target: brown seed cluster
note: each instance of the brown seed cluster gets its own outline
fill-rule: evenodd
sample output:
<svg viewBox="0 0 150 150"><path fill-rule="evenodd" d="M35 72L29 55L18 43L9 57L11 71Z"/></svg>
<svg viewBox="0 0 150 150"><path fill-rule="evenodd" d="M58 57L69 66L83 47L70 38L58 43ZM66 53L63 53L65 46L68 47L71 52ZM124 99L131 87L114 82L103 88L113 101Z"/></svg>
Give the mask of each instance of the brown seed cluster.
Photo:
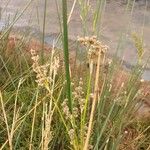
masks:
<svg viewBox="0 0 150 150"><path fill-rule="evenodd" d="M58 57L54 57L52 61L49 63L43 64L45 65L40 65L39 62L39 55L37 55L35 50L34 51L32 48L30 52L32 57L31 57L33 61L33 65L32 66L33 70L36 74L36 82L37 82L39 86L43 86L46 85L46 86L50 85L50 84L53 80L52 76L57 74L57 73L59 66L59 59Z"/></svg>
<svg viewBox="0 0 150 150"><path fill-rule="evenodd" d="M75 118L79 118L83 111L84 106L85 102L83 87L83 83L82 78L80 78L79 85L75 87L74 88L74 84L72 82L72 87L73 91L72 94L73 106L73 110L72 114L70 113L69 108L67 104L67 101L69 100L66 99L63 101L62 106L65 117L67 120L72 118L72 116Z"/></svg>
<svg viewBox="0 0 150 150"><path fill-rule="evenodd" d="M91 37L78 38L78 41L83 45L88 48L88 59L93 61L97 60L99 52L100 50L101 54L102 59L106 53L108 49L108 46L107 45L103 45L99 40L98 41L96 36L93 36Z"/></svg>
<svg viewBox="0 0 150 150"><path fill-rule="evenodd" d="M82 78L80 78L79 85L76 87L75 88L72 94L73 94L73 98L75 102L75 103L79 104L79 108L77 109L80 109L80 113L84 112L83 111L84 105L85 105L85 101L83 87L83 82ZM79 115L79 110L77 111L78 113Z"/></svg>

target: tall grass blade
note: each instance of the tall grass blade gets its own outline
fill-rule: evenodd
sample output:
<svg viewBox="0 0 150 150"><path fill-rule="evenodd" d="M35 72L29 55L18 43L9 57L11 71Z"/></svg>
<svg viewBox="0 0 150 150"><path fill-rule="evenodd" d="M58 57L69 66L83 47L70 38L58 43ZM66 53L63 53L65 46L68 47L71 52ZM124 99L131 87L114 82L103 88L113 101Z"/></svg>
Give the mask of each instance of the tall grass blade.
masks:
<svg viewBox="0 0 150 150"><path fill-rule="evenodd" d="M71 83L70 79L69 64L69 57L68 42L68 33L67 18L67 2L66 0L62 0L62 6L63 22L63 46L64 52L65 68L66 75L67 87L67 95L69 107L69 108L72 113L72 101L71 96L72 98L71 93Z"/></svg>
<svg viewBox="0 0 150 150"><path fill-rule="evenodd" d="M44 47L45 35L45 31L46 19L47 5L47 0L45 0L44 3L44 12L43 25L42 39L42 44L41 57L41 62L44 63Z"/></svg>

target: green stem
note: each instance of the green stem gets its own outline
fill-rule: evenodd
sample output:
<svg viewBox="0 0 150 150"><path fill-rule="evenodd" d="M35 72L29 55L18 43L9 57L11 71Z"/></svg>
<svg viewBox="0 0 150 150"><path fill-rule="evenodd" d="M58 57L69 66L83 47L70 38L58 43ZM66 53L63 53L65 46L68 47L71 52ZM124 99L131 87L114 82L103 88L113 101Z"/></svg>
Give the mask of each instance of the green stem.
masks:
<svg viewBox="0 0 150 150"><path fill-rule="evenodd" d="M43 26L42 40L42 44L41 57L41 61L43 65L44 62L44 48L45 34L45 30L46 22L46 18L47 4L47 0L45 0L44 5L44 13Z"/></svg>
<svg viewBox="0 0 150 150"><path fill-rule="evenodd" d="M66 0L62 0L62 6L63 22L63 45L64 53L65 69L66 74L67 88L67 95L69 108L72 114L72 105L71 86L70 76L69 67L69 58L68 43L68 33L67 18L67 2Z"/></svg>

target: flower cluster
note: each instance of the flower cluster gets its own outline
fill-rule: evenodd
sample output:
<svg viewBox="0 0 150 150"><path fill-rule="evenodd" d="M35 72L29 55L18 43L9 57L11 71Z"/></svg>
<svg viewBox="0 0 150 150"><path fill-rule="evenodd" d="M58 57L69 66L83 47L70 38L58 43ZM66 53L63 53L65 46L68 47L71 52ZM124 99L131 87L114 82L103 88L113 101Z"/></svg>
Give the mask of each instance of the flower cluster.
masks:
<svg viewBox="0 0 150 150"><path fill-rule="evenodd" d="M48 84L52 82L52 74L53 72L56 76L57 72L58 68L59 68L59 59L58 57L54 57L52 61L50 62L52 63L47 63L43 65L40 65L39 62L39 55L37 55L35 49L34 51L32 48L30 52L32 57L30 58L33 60L33 64L32 66L33 70L36 74L36 82L37 82L39 86L50 85Z"/></svg>
<svg viewBox="0 0 150 150"><path fill-rule="evenodd" d="M82 114L85 102L83 87L83 81L81 77L79 83L77 87L74 87L74 85L72 82L72 89L74 89L72 93L73 105L73 109L72 114L70 113L69 108L67 104L67 101L69 100L65 99L61 105L63 109L63 112L65 116L65 119L71 119L71 117L77 118L77 116L78 118L80 114Z"/></svg>
<svg viewBox="0 0 150 150"><path fill-rule="evenodd" d="M68 99L65 99L61 105L63 109L63 112L65 116L65 120L66 118L68 120L71 116L71 114L69 108L67 104Z"/></svg>
<svg viewBox="0 0 150 150"><path fill-rule="evenodd" d="M83 81L81 77L79 83L80 84L76 87L75 88L75 89L73 93L72 92L74 100L77 101L78 105L79 104L80 109L80 113L84 112L83 111L84 106L85 102L85 98L83 98L84 96L83 85Z"/></svg>
<svg viewBox="0 0 150 150"><path fill-rule="evenodd" d="M71 140L72 142L74 140L75 134L75 130L74 129L70 129L68 133Z"/></svg>
<svg viewBox="0 0 150 150"><path fill-rule="evenodd" d="M78 38L78 41L83 45L89 49L88 54L89 61L90 60L96 61L94 60L98 58L99 51L100 52L102 57L104 56L108 48L108 47L107 45L103 45L100 41L98 41L96 36L94 36L90 37Z"/></svg>

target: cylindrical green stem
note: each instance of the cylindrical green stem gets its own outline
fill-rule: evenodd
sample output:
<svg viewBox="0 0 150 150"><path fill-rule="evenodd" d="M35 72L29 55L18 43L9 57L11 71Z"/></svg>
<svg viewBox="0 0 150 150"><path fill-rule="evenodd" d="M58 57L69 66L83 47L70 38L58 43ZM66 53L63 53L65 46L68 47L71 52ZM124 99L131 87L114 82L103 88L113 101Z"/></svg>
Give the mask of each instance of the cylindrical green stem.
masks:
<svg viewBox="0 0 150 150"><path fill-rule="evenodd" d="M46 19L47 5L47 0L45 0L44 3L44 13L43 24L43 28L42 39L42 43L41 56L41 61L43 65L44 62L44 49L45 35L45 31Z"/></svg>
<svg viewBox="0 0 150 150"><path fill-rule="evenodd" d="M69 108L72 113L72 105L71 86L70 78L69 63L69 58L68 43L68 33L67 18L67 2L66 0L62 0L62 5L63 21L63 46L64 52L65 68L66 75L67 87L67 95L69 107Z"/></svg>

